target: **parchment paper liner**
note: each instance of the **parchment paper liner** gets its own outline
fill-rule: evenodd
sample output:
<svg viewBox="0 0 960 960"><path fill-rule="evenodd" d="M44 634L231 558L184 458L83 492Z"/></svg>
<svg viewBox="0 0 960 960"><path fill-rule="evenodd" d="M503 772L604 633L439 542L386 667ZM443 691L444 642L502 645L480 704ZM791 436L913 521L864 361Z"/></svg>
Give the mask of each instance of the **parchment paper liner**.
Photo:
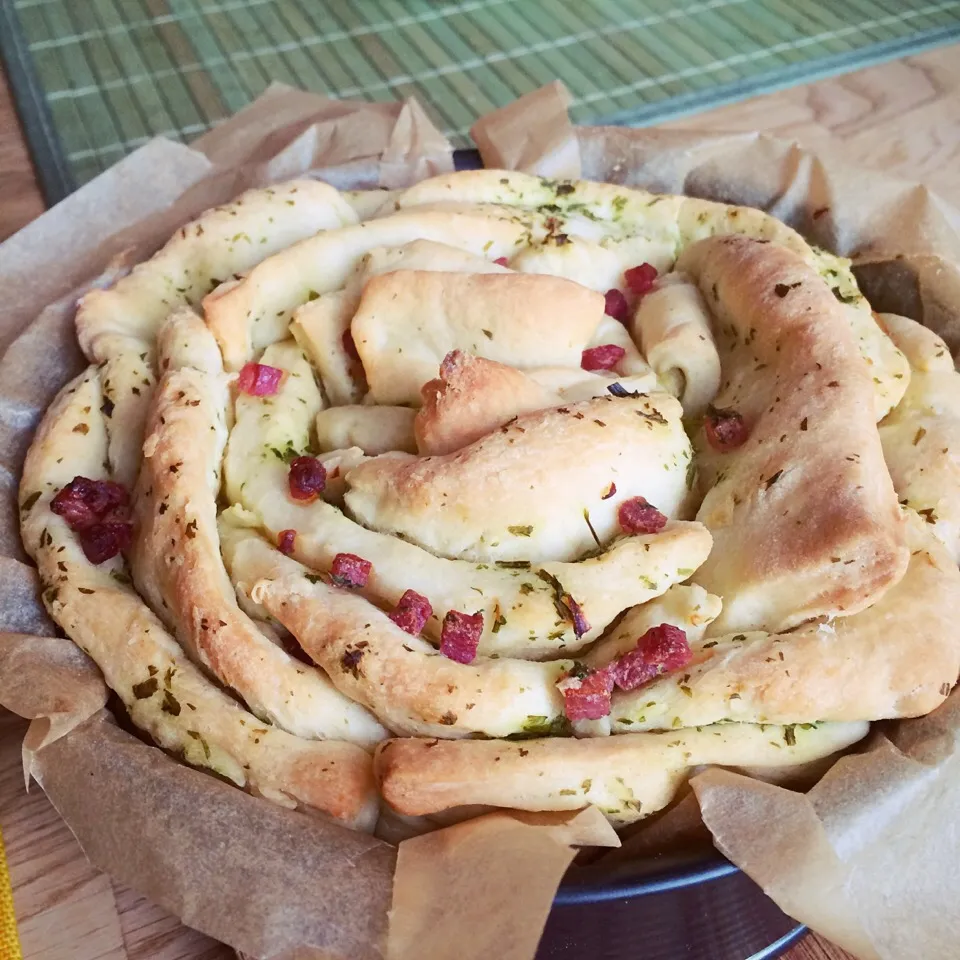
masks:
<svg viewBox="0 0 960 960"><path fill-rule="evenodd" d="M614 843L593 810L574 818L489 815L401 845L388 948L385 939L397 851L384 843L268 804L181 765L117 727L103 708L107 693L94 666L54 631L36 600L35 579L19 545L13 494L33 427L58 388L83 365L71 328L76 294L145 256L187 218L251 186L310 172L342 187L396 187L451 168L451 151L418 104L342 104L288 88L272 87L261 99L190 147L153 140L0 247L4 300L0 331L0 475L4 494L0 523L0 628L15 632L0 642L0 703L33 720L25 747L26 762L95 863L195 926L250 955L267 958L359 958L531 957L555 888L578 842ZM878 725L865 751L842 759L805 795L722 770L704 771L692 784L715 843L788 912L862 958L946 960L957 955L960 836L954 824L960 807L960 696L925 719ZM868 171L847 169L834 157L767 136L571 127L566 116L567 92L555 83L481 119L473 131L488 166L507 165L553 177L580 176L761 206L798 228L813 242L856 258L862 285L876 308L915 316L960 347L960 212L924 187Z"/></svg>

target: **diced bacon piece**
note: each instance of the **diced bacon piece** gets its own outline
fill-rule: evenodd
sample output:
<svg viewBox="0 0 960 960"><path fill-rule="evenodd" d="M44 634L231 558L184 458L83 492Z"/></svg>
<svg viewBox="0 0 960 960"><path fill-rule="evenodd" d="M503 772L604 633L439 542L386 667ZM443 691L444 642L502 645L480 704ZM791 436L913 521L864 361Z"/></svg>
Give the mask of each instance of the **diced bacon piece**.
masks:
<svg viewBox="0 0 960 960"><path fill-rule="evenodd" d="M92 563L99 564L128 548L132 540L129 497L125 487L112 481L94 480L78 476L60 490L51 502L51 511L65 520L70 529L76 533L85 556Z"/></svg>

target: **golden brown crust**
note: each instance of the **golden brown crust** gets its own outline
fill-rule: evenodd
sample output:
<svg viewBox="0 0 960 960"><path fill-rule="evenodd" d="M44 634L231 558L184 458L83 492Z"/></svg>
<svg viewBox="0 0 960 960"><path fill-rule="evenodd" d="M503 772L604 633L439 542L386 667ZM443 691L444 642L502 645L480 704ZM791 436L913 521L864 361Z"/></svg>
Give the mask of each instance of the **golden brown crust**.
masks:
<svg viewBox="0 0 960 960"><path fill-rule="evenodd" d="M129 574L119 556L94 566L82 554L76 537L49 507L57 490L77 475L103 479L107 440L101 406L103 397L95 368L91 367L62 391L47 412L28 455L21 484L22 528L25 546L38 564L46 608L72 639L97 662L108 685L119 695L133 721L165 748L179 753L189 764L211 770L254 793L289 807L298 806L330 815L360 829L372 830L377 808L369 755L360 747L337 741L305 741L261 722L210 681L189 660L165 628L131 588Z"/></svg>
<svg viewBox="0 0 960 960"><path fill-rule="evenodd" d="M428 381L421 389L422 404L413 423L420 455L441 455L458 450L491 432L518 415L561 405L562 401L559 394L542 386L517 368L455 349L441 361L438 378Z"/></svg>
<svg viewBox="0 0 960 960"><path fill-rule="evenodd" d="M400 535L441 556L479 561L572 560L608 542L619 533L618 508L628 498L643 496L669 518L683 517L688 494L687 469L692 452L681 424L679 403L665 393L599 398L524 415L455 453L421 459L395 453L367 461L347 474L346 505L365 526Z"/></svg>
<svg viewBox="0 0 960 960"><path fill-rule="evenodd" d="M717 237L690 248L679 264L695 277L716 314L725 380L715 404L739 412L750 430L746 444L731 452L715 453L700 438L698 464L708 490L697 517L715 534L715 550L697 576L697 582L724 599L724 610L711 629L716 632L762 628L777 631L819 615L848 615L868 607L902 576L908 559L900 513L874 425L872 382L836 298L803 260L786 249L738 237Z"/></svg>
<svg viewBox="0 0 960 960"><path fill-rule="evenodd" d="M874 604L858 614L828 622L812 622L784 634L741 633L718 636L713 628L707 633L714 638L694 644L695 659L690 668L629 693L615 692L611 717L614 730L661 729L709 724L724 720L781 723L869 720L925 715L942 703L956 682L960 666L960 646L954 626L960 616L960 572L950 556L915 515L907 525L911 558L906 575Z"/></svg>
<svg viewBox="0 0 960 960"><path fill-rule="evenodd" d="M603 316L604 300L599 294L559 277L509 273L488 274L401 270L375 276L368 280L350 328L366 374L372 400L379 404L419 404L421 387L432 378L448 351L457 349L514 366L525 367L554 364L578 367L582 353Z"/></svg>
<svg viewBox="0 0 960 960"><path fill-rule="evenodd" d="M91 293L77 317L82 345L102 363L57 404L39 434L25 473L23 537L43 576L50 613L98 660L135 721L165 747L269 799L368 827L374 810L371 757L354 743L307 739L338 735L369 747L391 730L455 741L394 743L379 758L385 793L403 810L427 813L494 805L558 811L598 802L619 823L663 807L697 763L741 764L748 772L842 748L863 734L868 719L926 713L944 700L960 669L960 645L951 639L960 608L960 574L931 533L960 550L952 458L960 390L938 338L900 317L873 318L844 260L812 248L794 231L762 211L590 182L557 182L515 173L477 171L437 178L387 198L345 198L323 184L271 188L205 215L110 291ZM614 691L610 717L567 723L558 684L576 655L594 669L635 647L638 636L663 622L682 626L695 653L690 667L631 692ZM93 567L49 501L75 470L101 477L108 470L136 488L134 578L150 608L134 593L121 558ZM687 424L710 402L742 412L752 433L742 448L721 455L703 444L697 464L666 387L683 400ZM476 658L464 665L439 653L441 624L450 609L484 617ZM661 272L656 291L639 301L632 328L605 314L603 293L617 287L637 306L626 270L646 261ZM672 518L657 534L621 535L617 507L633 495L648 499ZM320 450L328 483L313 502L291 496L290 462ZM279 388L231 398L231 370L250 360L281 369ZM420 637L407 635L386 614L408 589L425 595L434 607ZM349 592L329 584L340 553L353 553L372 564L367 582ZM583 371L582 351L601 344L623 348L614 370ZM579 738L512 744L470 738L556 733L572 726ZM163 323L171 305L195 302L205 298L209 332L190 312ZM689 522L698 467L708 489L697 522ZM659 294L682 288L686 298L653 317ZM306 666L285 653L297 637L320 667ZM902 519L892 487L928 520ZM314 229L352 224L275 252ZM875 422L896 406L880 427L894 485L884 465Z"/></svg>
<svg viewBox="0 0 960 960"><path fill-rule="evenodd" d="M254 602L258 603L295 635L306 652L327 671L333 682L346 695L365 705L391 729L399 733L460 737L478 733L498 737L521 731L530 716L546 717L546 723L562 714L562 697L554 684L572 664L561 660L545 663L480 657L466 665L447 658L425 641L405 632L360 595L330 586L309 575L309 570L253 537L240 535L231 546L231 568Z"/></svg>
<svg viewBox="0 0 960 960"><path fill-rule="evenodd" d="M907 318L884 314L881 318L894 341L908 357L912 370L909 386L900 404L878 425L885 459L900 502L918 512L948 549L956 562L960 562L960 379L946 345L937 335Z"/></svg>
<svg viewBox="0 0 960 960"><path fill-rule="evenodd" d="M227 383L211 336L197 317L186 310L167 321L177 332L168 340L184 357L161 355L161 366L169 366L158 386L149 417L144 461L135 501L136 533L130 559L138 588L176 631L181 644L203 665L244 700L255 714L300 737L353 739L368 745L382 738L382 728L358 706L336 692L321 672L305 667L273 643L239 607L220 555L216 517L216 498L226 434ZM217 367L180 366L177 359L200 359L206 347L206 355Z"/></svg>
<svg viewBox="0 0 960 960"><path fill-rule="evenodd" d="M237 370L266 346L285 337L293 311L312 297L341 289L349 279L359 259L377 247L403 245L419 239L428 239L455 246L492 259L514 252L530 228L521 218L508 219L495 211L469 208L404 212L337 231L335 235L320 234L296 244L258 264L237 287L215 291L203 301L206 321L218 340L227 370Z"/></svg>
<svg viewBox="0 0 960 960"><path fill-rule="evenodd" d="M287 372L275 396L236 398L236 418L225 460L226 496L246 508L274 544L282 530L296 530L294 557L316 570L328 571L337 553L353 553L374 563L366 594L387 605L394 605L408 588L427 596L437 613L426 626L428 636L439 637L439 622L446 610L482 611L484 619L481 653L535 659L581 648L597 636L621 610L654 597L695 570L709 550L710 536L700 524L673 522L659 534L625 538L592 559L577 563L553 562L543 566L521 564L482 564L440 558L405 540L368 530L322 499L304 504L287 496L287 470L282 451L300 451L308 441L310 424L321 403L308 366L299 350L286 341L266 349L262 360ZM553 581L539 574L549 572L583 608L592 629L578 639L569 620L558 622Z"/></svg>
<svg viewBox="0 0 960 960"><path fill-rule="evenodd" d="M457 806L477 804L528 810L575 810L593 803L615 823L627 823L649 815L664 807L697 766L706 764L776 768L804 764L852 745L867 733L868 723L830 724L804 730L765 725L735 724L676 731L586 739L549 738L520 741L394 739L382 743L376 752L375 771L385 801L401 814L430 815Z"/></svg>

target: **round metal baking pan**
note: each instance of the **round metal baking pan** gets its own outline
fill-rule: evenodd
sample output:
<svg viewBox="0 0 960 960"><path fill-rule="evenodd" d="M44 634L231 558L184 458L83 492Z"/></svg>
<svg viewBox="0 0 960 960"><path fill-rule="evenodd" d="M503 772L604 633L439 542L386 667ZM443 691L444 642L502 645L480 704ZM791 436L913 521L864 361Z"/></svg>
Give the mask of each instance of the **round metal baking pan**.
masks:
<svg viewBox="0 0 960 960"><path fill-rule="evenodd" d="M704 848L680 854L671 854L608 867L602 865L571 868L558 892L536 956L538 960L632 960L641 956L646 960L767 960L778 957L803 936L807 929L783 913L744 873L712 849Z"/></svg>

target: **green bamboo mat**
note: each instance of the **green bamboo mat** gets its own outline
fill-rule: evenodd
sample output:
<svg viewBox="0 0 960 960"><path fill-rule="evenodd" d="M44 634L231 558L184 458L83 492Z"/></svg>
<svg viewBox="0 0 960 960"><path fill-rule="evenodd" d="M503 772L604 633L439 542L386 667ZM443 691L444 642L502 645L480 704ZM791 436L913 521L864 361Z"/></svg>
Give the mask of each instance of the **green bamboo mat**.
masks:
<svg viewBox="0 0 960 960"><path fill-rule="evenodd" d="M0 0L19 34L26 73L38 89L70 175L80 184L156 134L188 140L245 105L274 79L338 97L384 100L417 94L440 126L459 145L466 145L469 126L477 116L558 77L573 93L572 116L578 122L647 123L960 38L960 0L577 0L464 0L444 3L432 0Z"/></svg>

